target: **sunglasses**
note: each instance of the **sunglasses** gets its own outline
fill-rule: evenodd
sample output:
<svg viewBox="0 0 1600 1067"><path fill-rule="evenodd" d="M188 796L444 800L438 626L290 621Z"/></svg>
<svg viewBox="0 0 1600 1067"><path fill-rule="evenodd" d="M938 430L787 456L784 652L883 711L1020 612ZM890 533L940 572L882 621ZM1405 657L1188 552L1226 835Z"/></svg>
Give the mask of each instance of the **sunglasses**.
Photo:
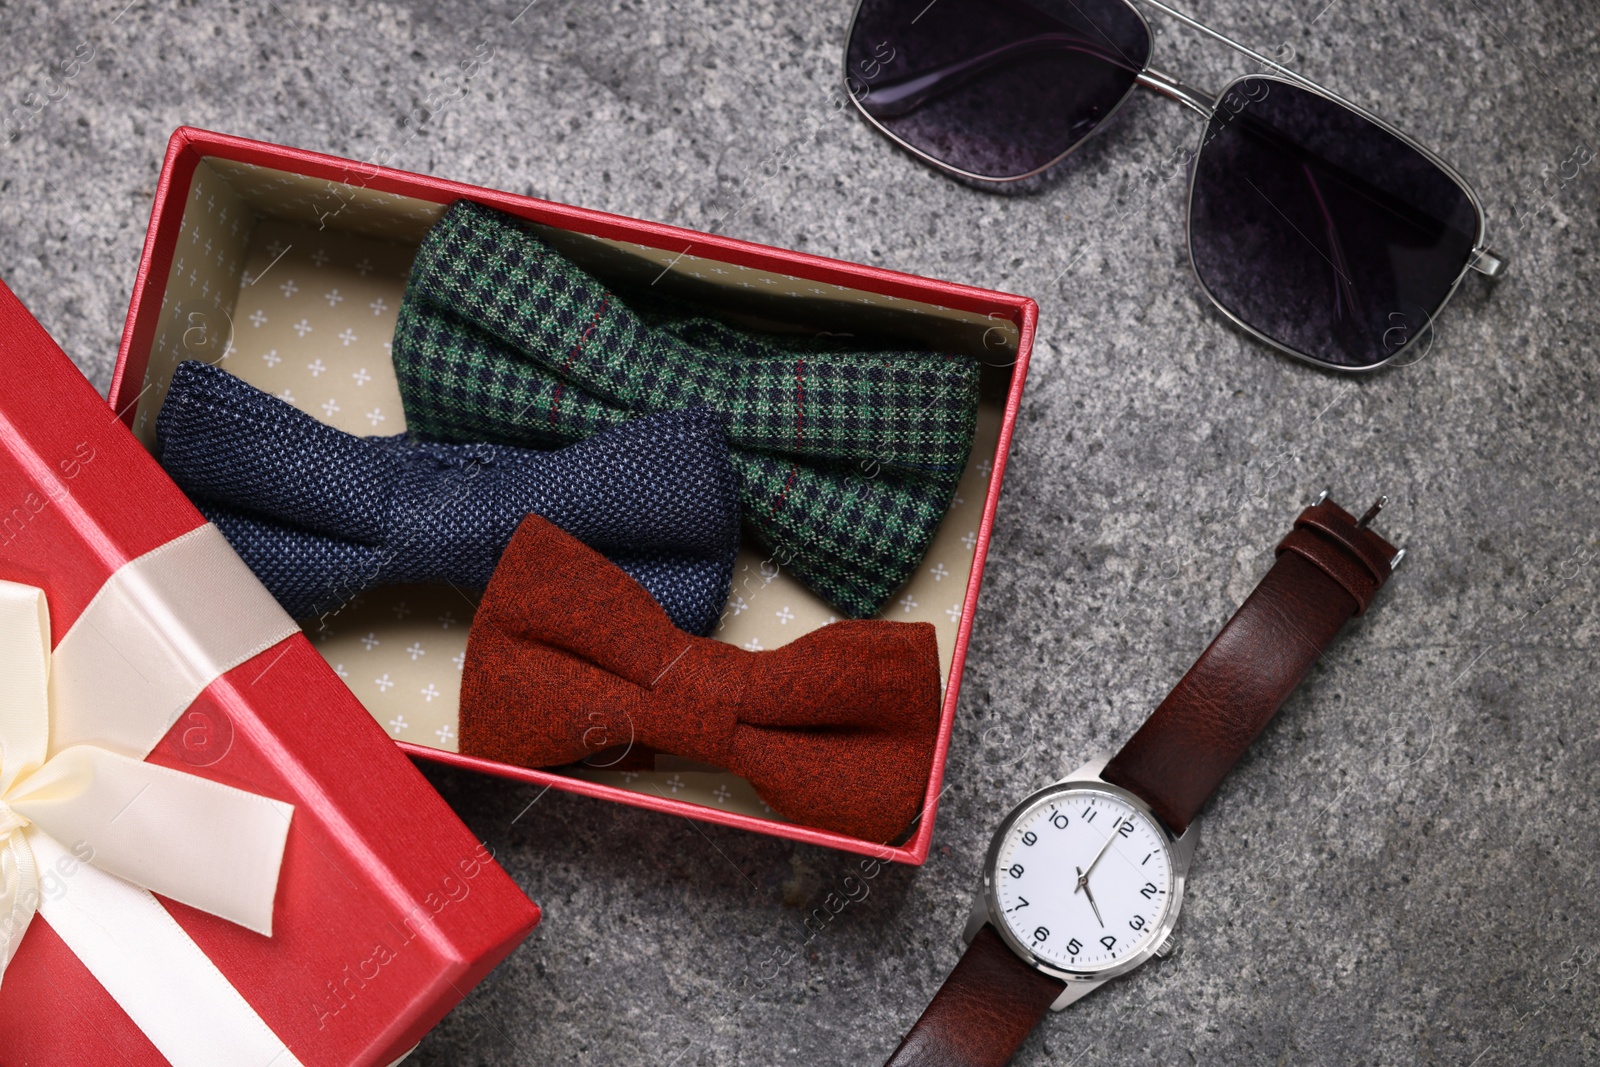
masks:
<svg viewBox="0 0 1600 1067"><path fill-rule="evenodd" d="M1263 64L1274 73L1243 75L1213 97L1149 66L1153 36L1141 12L1125 0L859 0L846 46L846 89L863 115L884 134L921 159L955 176L986 182L1014 181L1039 174L1078 148L1142 85L1193 109L1206 119L1199 147L1189 161L1188 242L1192 267L1203 291L1229 319L1255 337L1308 362L1347 371L1368 371L1392 362L1423 338L1468 271L1497 276L1505 262L1484 246L1485 216L1477 195L1450 166L1392 126L1258 53L1156 0L1151 5Z"/></svg>

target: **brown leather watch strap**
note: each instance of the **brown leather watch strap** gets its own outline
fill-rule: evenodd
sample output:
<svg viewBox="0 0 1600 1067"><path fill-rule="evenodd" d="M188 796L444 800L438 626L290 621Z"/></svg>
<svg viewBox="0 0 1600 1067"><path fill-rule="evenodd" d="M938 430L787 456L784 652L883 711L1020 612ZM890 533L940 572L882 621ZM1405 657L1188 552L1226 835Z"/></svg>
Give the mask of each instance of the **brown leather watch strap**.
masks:
<svg viewBox="0 0 1600 1067"><path fill-rule="evenodd" d="M1180 682L1100 775L1144 798L1174 833L1182 833L1207 798L1350 617L1362 613L1391 574L1397 549L1367 528L1383 501L1358 520L1326 497L1299 515L1290 534L1278 545L1275 565ZM1066 984L1034 970L1010 949L992 927L986 924L885 1067L1003 1067Z"/></svg>
<svg viewBox="0 0 1600 1067"><path fill-rule="evenodd" d="M1066 983L1036 971L1013 952L990 925L981 928L940 990L884 1067L1004 1067L1050 1005L1064 991Z"/></svg>
<svg viewBox="0 0 1600 1067"><path fill-rule="evenodd" d="M1388 578L1397 549L1365 526L1382 502L1359 520L1326 498L1300 514L1291 533L1277 547L1277 560L1266 576L1159 707L1102 771L1101 778L1142 796L1173 832L1181 834L1214 790L1349 619L1362 613Z"/></svg>

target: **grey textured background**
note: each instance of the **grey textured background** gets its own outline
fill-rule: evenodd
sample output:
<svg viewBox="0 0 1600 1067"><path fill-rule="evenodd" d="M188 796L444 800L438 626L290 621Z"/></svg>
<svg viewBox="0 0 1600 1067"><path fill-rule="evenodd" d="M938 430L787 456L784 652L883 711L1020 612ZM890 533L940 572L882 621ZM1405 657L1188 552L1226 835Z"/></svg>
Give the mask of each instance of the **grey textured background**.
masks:
<svg viewBox="0 0 1600 1067"><path fill-rule="evenodd" d="M418 1064L848 1064L881 1062L947 973L990 830L1015 799L1133 730L1257 579L1294 511L1324 486L1352 507L1383 490L1394 499L1380 526L1412 553L1377 608L1337 644L1213 801L1180 930L1183 950L1048 1020L1019 1053L1020 1064L1574 1064L1600 1061L1600 906L1596 902L1597 436L1596 161L1568 182L1540 177L1600 138L1600 30L1586 1L1196 0L1196 13L1262 47L1293 43L1296 65L1434 146L1480 188L1510 270L1498 287L1468 278L1425 359L1357 382L1295 364L1231 331L1204 303L1185 265L1181 186L1153 170L1197 129L1177 105L1139 93L1103 138L1030 196L990 196L932 174L832 107L849 2L687 1L447 3L0 3L0 100L21 126L0 149L0 274L102 389L107 386L167 134L183 123L361 158L387 145L398 167L1029 295L1040 301L1042 323L976 622L933 854L923 869L886 869L815 937L801 923L858 865L845 855L454 772L427 773L547 913L541 928L422 1044ZM1209 87L1247 69L1243 61L1158 18L1157 62ZM96 53L37 115L22 103L82 41ZM451 71L486 41L493 64L420 126L412 110L457 89ZM754 993L742 973L774 976Z"/></svg>

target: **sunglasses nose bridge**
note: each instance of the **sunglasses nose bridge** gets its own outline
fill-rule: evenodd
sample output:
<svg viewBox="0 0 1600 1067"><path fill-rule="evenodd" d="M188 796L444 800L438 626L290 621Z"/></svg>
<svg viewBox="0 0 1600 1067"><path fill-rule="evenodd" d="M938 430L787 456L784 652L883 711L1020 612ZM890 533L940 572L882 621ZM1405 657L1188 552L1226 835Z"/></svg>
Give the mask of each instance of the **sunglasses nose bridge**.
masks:
<svg viewBox="0 0 1600 1067"><path fill-rule="evenodd" d="M1175 77L1148 66L1136 76L1136 83L1159 94L1174 100L1196 112L1204 118L1210 118L1214 108L1214 96L1180 81Z"/></svg>

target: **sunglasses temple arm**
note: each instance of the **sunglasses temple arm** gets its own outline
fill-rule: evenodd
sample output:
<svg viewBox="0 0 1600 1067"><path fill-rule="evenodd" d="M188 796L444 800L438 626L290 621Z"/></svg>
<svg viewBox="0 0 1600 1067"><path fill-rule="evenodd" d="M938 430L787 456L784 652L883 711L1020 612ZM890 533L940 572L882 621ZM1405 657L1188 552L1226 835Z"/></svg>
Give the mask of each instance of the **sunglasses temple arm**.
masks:
<svg viewBox="0 0 1600 1067"><path fill-rule="evenodd" d="M954 61L938 68L899 79L887 80L868 86L866 91L858 96L859 100L871 103L874 115L897 116L910 113L932 98L976 76L1001 66L1007 61L1032 52L1066 51L1084 54L1125 70L1131 69L1124 59L1107 52L1091 41L1068 34L1053 33L1038 35L1010 42L982 53Z"/></svg>
<svg viewBox="0 0 1600 1067"><path fill-rule="evenodd" d="M1316 202L1323 221L1324 232L1329 244L1328 262L1334 273L1335 320L1355 324L1366 321L1355 285L1350 275L1349 265L1339 233L1339 228L1311 165L1302 161L1301 172ZM1341 306L1350 311L1347 321L1338 312Z"/></svg>

